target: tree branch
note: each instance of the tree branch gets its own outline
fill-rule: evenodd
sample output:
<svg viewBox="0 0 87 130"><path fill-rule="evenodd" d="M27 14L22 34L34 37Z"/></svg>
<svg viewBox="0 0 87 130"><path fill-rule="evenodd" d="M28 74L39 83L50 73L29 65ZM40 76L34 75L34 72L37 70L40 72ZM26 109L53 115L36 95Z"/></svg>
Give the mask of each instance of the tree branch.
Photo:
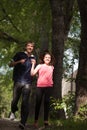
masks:
<svg viewBox="0 0 87 130"><path fill-rule="evenodd" d="M73 8L75 0L65 0L64 3L65 4L64 7L64 16L65 30L65 40L67 36L70 29L70 26L73 15Z"/></svg>
<svg viewBox="0 0 87 130"><path fill-rule="evenodd" d="M20 41L8 34L9 33L3 32L0 28L0 39L10 41L8 42L12 42L21 43L21 41Z"/></svg>
<svg viewBox="0 0 87 130"><path fill-rule="evenodd" d="M15 25L12 20L8 15L1 2L0 1L0 5L2 9L2 10L6 17L10 22L15 29L19 32L21 31L15 26Z"/></svg>

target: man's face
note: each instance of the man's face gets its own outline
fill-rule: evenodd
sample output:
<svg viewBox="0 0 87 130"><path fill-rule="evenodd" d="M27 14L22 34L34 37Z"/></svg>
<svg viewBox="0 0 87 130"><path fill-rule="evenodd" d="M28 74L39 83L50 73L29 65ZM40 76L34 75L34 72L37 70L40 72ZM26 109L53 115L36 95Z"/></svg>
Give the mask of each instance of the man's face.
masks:
<svg viewBox="0 0 87 130"><path fill-rule="evenodd" d="M32 53L33 49L34 49L34 45L32 43L28 43L25 48L27 52L28 53Z"/></svg>

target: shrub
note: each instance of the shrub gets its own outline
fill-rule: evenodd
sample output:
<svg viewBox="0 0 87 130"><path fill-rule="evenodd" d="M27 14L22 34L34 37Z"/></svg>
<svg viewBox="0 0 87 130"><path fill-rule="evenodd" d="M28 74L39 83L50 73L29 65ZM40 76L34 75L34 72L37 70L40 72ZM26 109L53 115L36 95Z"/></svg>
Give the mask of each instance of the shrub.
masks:
<svg viewBox="0 0 87 130"><path fill-rule="evenodd" d="M67 118L72 118L74 114L75 98L75 93L71 93L69 92L68 94L64 96L62 100L56 99L52 97L51 99L51 103L50 107L51 105L51 109L50 116L53 118L55 118L57 114L58 110L63 109L64 109L66 117Z"/></svg>

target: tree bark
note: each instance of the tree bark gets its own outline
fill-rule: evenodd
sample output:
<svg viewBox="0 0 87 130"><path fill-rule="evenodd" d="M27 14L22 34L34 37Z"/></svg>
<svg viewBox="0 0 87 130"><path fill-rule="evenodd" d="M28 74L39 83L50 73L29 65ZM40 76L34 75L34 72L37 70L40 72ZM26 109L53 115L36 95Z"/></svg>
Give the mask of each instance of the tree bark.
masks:
<svg viewBox="0 0 87 130"><path fill-rule="evenodd" d="M87 0L78 0L78 4L81 18L81 41L80 45L79 58L79 65L76 81L76 111L74 112L78 113L78 111L81 105L83 105L87 104Z"/></svg>
<svg viewBox="0 0 87 130"><path fill-rule="evenodd" d="M71 0L69 1L65 0L67 1L55 0L50 0L51 9L52 13L52 52L54 56L56 61L55 65L54 74L54 89L53 96L57 99L59 98L61 101L62 97L62 91L61 93L62 87L62 80L63 66L64 46L64 42L67 38L69 29L70 29L70 23L72 18L72 14L73 8L74 0L73 1ZM62 110L58 112L58 118L63 118L65 117L64 112L63 110ZM70 14L69 12L70 10Z"/></svg>

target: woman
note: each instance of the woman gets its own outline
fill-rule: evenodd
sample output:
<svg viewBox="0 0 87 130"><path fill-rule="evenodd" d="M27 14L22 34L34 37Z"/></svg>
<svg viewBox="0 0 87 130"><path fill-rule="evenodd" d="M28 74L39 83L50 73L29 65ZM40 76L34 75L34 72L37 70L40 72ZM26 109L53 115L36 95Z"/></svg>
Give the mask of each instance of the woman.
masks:
<svg viewBox="0 0 87 130"><path fill-rule="evenodd" d="M35 67L35 62L33 59L32 62L31 75L33 76L37 74L38 73L37 85L36 94L36 99L35 114L35 121L34 126L37 127L38 127L38 118L41 104L43 95L44 95L44 123L45 127L49 125L48 121L49 111L50 103L49 105L50 101L50 98L53 86L53 72L54 68L53 63L54 65L54 59L52 55L48 52L45 52L43 56L42 56L40 60L41 60L41 63L39 64Z"/></svg>

